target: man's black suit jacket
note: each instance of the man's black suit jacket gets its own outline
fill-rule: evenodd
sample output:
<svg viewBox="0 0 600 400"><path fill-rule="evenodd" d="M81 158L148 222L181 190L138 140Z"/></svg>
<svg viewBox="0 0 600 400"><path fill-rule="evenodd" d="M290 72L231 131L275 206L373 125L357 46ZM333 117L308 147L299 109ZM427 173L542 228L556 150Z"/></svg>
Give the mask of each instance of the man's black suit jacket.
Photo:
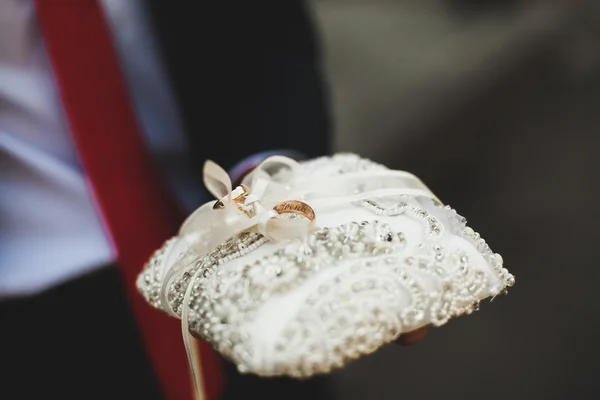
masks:
<svg viewBox="0 0 600 400"><path fill-rule="evenodd" d="M198 167L209 157L227 168L242 158L257 152L285 148L299 151L311 157L322 155L329 151L330 121L328 114L326 90L321 72L319 44L306 2L295 0L263 0L218 2L147 0L148 17L153 25L160 52L175 93Z"/></svg>

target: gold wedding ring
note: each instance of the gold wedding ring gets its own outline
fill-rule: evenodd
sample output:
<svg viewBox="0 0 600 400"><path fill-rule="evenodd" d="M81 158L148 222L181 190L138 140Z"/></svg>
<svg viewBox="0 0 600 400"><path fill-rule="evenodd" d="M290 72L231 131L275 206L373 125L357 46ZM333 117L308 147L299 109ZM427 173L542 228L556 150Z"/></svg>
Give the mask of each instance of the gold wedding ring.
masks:
<svg viewBox="0 0 600 400"><path fill-rule="evenodd" d="M295 214L303 216L309 220L309 221L314 222L315 218L315 213L313 209L307 204L303 202L295 200L291 200L287 201L284 201L276 205L273 210L280 214L284 214L289 213Z"/></svg>
<svg viewBox="0 0 600 400"><path fill-rule="evenodd" d="M234 189L231 193L234 202L239 204L243 204L246 198L250 193L249 188L245 185L240 185ZM213 209L222 209L226 206L224 202L227 196L219 200L213 205Z"/></svg>

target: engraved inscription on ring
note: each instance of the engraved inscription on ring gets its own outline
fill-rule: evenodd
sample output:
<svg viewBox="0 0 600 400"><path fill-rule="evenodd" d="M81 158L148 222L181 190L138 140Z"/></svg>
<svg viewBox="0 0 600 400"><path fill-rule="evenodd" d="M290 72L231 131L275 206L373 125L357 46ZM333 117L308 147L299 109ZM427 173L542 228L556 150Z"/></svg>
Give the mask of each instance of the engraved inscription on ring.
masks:
<svg viewBox="0 0 600 400"><path fill-rule="evenodd" d="M294 200L284 201L276 205L273 209L280 214L287 213L292 213L302 215L312 221L315 219L315 213L313 209L307 204L303 202Z"/></svg>

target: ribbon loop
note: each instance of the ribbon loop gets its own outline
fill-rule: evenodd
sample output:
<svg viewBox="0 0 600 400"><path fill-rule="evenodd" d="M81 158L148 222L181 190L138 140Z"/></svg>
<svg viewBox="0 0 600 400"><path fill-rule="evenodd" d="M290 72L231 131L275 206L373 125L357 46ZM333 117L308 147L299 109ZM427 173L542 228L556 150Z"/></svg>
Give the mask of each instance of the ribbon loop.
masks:
<svg viewBox="0 0 600 400"><path fill-rule="evenodd" d="M228 195L227 202L231 200L232 185L230 177L225 170L216 163L210 160L207 160L204 165L203 170L203 179L205 186L210 193L218 200L222 199Z"/></svg>

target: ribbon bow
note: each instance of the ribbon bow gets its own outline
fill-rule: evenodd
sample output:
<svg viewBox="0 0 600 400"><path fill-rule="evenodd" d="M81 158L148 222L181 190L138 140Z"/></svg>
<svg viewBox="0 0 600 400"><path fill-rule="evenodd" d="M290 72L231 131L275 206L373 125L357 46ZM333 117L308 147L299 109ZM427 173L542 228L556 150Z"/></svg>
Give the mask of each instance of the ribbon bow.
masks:
<svg viewBox="0 0 600 400"><path fill-rule="evenodd" d="M221 243L238 233L249 230L258 232L272 241L288 240L304 236L310 232L314 224L306 219L279 219L279 213L273 209L280 202L294 198L292 187L276 180L273 174L269 172L269 168L274 167L276 172L283 172L282 167L287 167L292 175L298 167L298 162L286 157L274 156L266 160L257 167L241 187L233 189L230 177L225 170L215 163L209 160L204 164L203 177L206 188L218 201L220 208L207 203L197 210L181 225L179 236L187 242L189 249L202 257Z"/></svg>

